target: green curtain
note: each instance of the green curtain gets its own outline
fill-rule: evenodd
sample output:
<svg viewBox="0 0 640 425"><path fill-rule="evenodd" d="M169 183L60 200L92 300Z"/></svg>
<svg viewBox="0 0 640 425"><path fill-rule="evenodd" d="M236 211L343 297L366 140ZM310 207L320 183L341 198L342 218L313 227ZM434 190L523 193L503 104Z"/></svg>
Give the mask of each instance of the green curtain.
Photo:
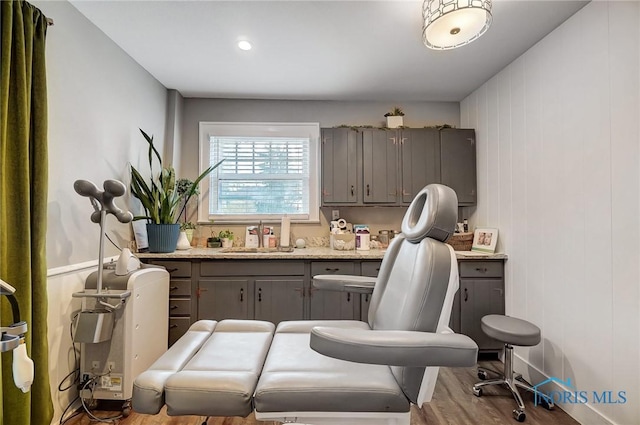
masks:
<svg viewBox="0 0 640 425"><path fill-rule="evenodd" d="M2 353L0 425L50 425L53 414L48 371L46 252L47 188L47 106L45 56L46 18L39 9L21 0L1 1L0 134L0 277L15 288L22 320L28 323L26 338L27 350L35 364L35 379L30 392L24 394L13 385L11 353ZM6 297L2 297L0 307L3 327L12 322L12 315Z"/></svg>

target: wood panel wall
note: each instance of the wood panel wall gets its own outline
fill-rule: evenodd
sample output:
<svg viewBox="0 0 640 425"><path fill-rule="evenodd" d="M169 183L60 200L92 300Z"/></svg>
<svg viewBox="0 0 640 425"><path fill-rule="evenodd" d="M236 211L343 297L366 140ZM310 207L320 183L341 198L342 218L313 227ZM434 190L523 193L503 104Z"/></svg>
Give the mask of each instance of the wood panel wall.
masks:
<svg viewBox="0 0 640 425"><path fill-rule="evenodd" d="M517 348L518 366L535 383L552 376L571 381L577 391L626 391L626 404L566 404L562 407L583 423L640 423L640 268L640 65L640 3L615 1L592 2L461 102L461 126L476 128L478 144L478 206L471 212L471 225L500 228L498 249L507 253L506 302L507 314L529 320L542 328L543 342L534 348Z"/></svg>

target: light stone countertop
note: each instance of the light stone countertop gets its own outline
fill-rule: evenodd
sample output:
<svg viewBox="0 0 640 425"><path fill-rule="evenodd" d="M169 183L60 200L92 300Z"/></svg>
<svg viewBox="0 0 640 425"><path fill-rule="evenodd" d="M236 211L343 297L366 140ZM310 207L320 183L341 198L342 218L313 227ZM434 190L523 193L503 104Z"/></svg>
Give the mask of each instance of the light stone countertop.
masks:
<svg viewBox="0 0 640 425"><path fill-rule="evenodd" d="M291 252L222 252L223 248L194 248L187 250L177 250L172 253L137 253L136 256L143 259L147 258L156 259L233 259L237 260L248 259L277 259L281 260L296 259L323 260L380 260L384 257L385 250L381 250L375 249L367 251L346 251L334 250L327 247L311 247L300 249L296 248ZM465 255L465 251L456 251L457 259L468 260L486 260L507 259L507 255L499 253L495 254L480 255L473 253Z"/></svg>

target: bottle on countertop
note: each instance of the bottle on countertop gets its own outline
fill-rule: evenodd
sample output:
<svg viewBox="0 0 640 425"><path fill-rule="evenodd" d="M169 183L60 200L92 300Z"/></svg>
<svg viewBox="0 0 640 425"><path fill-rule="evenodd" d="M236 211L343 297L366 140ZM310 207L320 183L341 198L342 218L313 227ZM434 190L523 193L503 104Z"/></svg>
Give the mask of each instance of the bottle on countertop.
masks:
<svg viewBox="0 0 640 425"><path fill-rule="evenodd" d="M464 219L463 222L463 229L465 233L469 231L468 219Z"/></svg>

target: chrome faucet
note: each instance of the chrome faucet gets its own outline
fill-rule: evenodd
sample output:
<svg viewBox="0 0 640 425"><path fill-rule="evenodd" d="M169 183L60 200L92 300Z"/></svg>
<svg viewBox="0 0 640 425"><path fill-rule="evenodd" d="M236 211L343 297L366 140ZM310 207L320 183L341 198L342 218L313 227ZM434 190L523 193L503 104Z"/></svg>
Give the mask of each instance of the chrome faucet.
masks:
<svg viewBox="0 0 640 425"><path fill-rule="evenodd" d="M259 221L258 230L258 248L263 247L263 241L264 227L262 221L262 220Z"/></svg>

